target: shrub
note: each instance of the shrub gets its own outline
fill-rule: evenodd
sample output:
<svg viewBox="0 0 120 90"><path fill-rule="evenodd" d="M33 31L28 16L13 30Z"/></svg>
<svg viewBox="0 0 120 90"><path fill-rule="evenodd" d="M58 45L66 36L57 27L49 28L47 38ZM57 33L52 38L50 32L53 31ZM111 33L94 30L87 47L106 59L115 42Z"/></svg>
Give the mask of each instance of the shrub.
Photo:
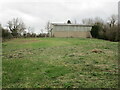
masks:
<svg viewBox="0 0 120 90"><path fill-rule="evenodd" d="M117 35L118 31L117 32L118 27L116 26L109 28L106 33L106 38L111 41L118 41Z"/></svg>
<svg viewBox="0 0 120 90"><path fill-rule="evenodd" d="M13 38L12 34L7 30L6 30L2 28L2 35L3 41L5 39L9 39Z"/></svg>
<svg viewBox="0 0 120 90"><path fill-rule="evenodd" d="M118 39L118 26L117 25L110 27L108 25L104 25L96 24L98 25L94 25L91 30L91 33L92 37L100 39L108 40L113 41L118 41L119 37Z"/></svg>
<svg viewBox="0 0 120 90"><path fill-rule="evenodd" d="M100 38L99 32L102 30L102 26L100 25L94 25L92 28L91 33L92 37L96 38Z"/></svg>

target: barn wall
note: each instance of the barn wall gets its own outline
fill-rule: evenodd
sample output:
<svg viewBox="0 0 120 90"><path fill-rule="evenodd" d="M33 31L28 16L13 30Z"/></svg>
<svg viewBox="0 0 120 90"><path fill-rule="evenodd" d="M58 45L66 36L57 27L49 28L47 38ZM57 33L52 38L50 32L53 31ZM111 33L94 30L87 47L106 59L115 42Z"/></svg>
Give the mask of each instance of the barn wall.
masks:
<svg viewBox="0 0 120 90"><path fill-rule="evenodd" d="M84 32L74 31L76 32L72 31L69 32L65 31L56 31L58 32L54 32L53 35L55 37L81 37L82 38L91 37L91 36L90 32Z"/></svg>
<svg viewBox="0 0 120 90"><path fill-rule="evenodd" d="M75 26L71 25L72 26L68 25L56 25L54 26L53 24L52 36L57 37L83 37L81 38L91 37L90 30L91 32L91 27L80 26L76 25Z"/></svg>

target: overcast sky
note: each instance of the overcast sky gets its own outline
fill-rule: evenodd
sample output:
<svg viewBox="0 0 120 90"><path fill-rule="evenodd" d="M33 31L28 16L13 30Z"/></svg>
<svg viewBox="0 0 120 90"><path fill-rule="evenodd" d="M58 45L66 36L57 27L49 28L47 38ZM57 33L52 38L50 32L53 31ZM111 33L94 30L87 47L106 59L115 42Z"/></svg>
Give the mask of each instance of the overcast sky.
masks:
<svg viewBox="0 0 120 90"><path fill-rule="evenodd" d="M77 23L81 23L82 19L87 18L91 18L100 17L105 20L106 20L113 14L118 14L118 1L120 1L120 0L0 0L0 23L5 27L8 21L12 19L17 17L22 19L28 28L29 26L33 28L34 28L34 32L39 33L40 31L40 29L44 29L47 21L54 22L61 22L65 23L69 18L73 23L76 19Z"/></svg>

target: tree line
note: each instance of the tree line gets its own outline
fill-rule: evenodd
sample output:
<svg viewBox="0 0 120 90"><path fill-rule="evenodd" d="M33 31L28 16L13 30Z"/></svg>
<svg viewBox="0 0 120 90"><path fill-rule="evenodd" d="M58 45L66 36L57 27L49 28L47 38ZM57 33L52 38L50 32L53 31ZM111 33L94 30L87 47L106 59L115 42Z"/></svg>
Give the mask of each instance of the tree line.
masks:
<svg viewBox="0 0 120 90"><path fill-rule="evenodd" d="M48 33L43 33L37 34L33 32L32 33L24 31L26 30L24 29L27 29L24 22L20 19L18 18L13 18L13 19L9 21L8 20L7 27L6 29L2 27L1 23L0 26L0 30L2 33L1 37L2 35L2 39L3 41L7 39L17 38L24 37L24 38L31 37L48 37Z"/></svg>
<svg viewBox="0 0 120 90"><path fill-rule="evenodd" d="M118 24L118 19L117 15L111 15L113 16L109 17L108 21L104 21L104 20L98 17L94 18L95 19L89 18L87 18L82 20L82 24L87 25L92 25L91 34L93 38L103 39L106 40L115 41L119 41ZM26 28L25 24L21 19L17 18L13 18L12 20L8 21L7 26L7 27L5 30L0 23L0 30L2 33L2 38L3 40L7 39L16 38L25 37L23 38L32 37L49 37L50 29L50 24L49 20L46 24L45 28L47 31L47 33L43 33L43 31L42 29L41 31L42 33L39 34L26 32L25 30Z"/></svg>
<svg viewBox="0 0 120 90"><path fill-rule="evenodd" d="M118 31L118 16L116 15L111 15L113 16L109 17L107 21L105 21L102 19L98 17L94 18L95 19L87 18L89 19L84 19L82 20L83 24L90 25L92 25L92 28L91 33L92 37L96 38L101 39L112 41L120 41L119 39L120 39Z"/></svg>

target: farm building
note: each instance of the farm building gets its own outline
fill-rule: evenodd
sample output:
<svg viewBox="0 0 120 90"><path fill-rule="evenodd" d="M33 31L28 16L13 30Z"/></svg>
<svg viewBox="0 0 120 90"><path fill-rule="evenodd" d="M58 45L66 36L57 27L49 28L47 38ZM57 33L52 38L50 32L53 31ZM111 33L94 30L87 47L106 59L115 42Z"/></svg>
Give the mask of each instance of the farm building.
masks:
<svg viewBox="0 0 120 90"><path fill-rule="evenodd" d="M91 38L92 37L90 32L92 27L93 26L87 25L73 24L63 24L55 23L51 23L51 26L50 37L76 37L87 38Z"/></svg>

